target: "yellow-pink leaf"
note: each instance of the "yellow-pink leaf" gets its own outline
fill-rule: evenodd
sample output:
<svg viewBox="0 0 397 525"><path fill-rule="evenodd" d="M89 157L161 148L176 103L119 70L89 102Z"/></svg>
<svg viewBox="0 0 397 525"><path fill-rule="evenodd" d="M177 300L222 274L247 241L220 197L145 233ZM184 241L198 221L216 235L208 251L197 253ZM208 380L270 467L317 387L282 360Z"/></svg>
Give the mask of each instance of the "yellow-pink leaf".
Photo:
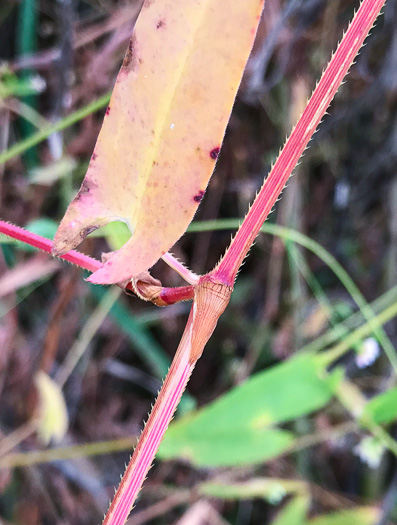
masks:
<svg viewBox="0 0 397 525"><path fill-rule="evenodd" d="M183 234L194 215L213 171L242 74L252 46L264 0L146 0L137 22L93 153L88 171L79 192L70 205L55 237L55 252L60 255L74 248L93 230L112 221L124 221L133 235L124 246L109 257L103 267L92 275L90 281L98 283L115 283L132 277L150 268Z"/></svg>
<svg viewBox="0 0 397 525"><path fill-rule="evenodd" d="M58 384L43 371L39 371L35 378L39 401L39 410L37 431L40 439L44 444L48 444L51 440L60 441L66 434L68 426L68 414L64 398L61 390Z"/></svg>

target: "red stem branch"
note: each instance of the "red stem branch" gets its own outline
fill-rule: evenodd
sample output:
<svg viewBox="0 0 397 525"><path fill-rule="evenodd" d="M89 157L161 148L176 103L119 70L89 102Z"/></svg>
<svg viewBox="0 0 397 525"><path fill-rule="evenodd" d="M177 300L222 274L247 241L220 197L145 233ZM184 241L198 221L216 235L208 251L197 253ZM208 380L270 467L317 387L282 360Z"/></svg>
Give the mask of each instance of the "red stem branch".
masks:
<svg viewBox="0 0 397 525"><path fill-rule="evenodd" d="M1 220L0 221L0 233L4 234L14 239L25 243L52 255L53 241L19 227ZM61 258L91 272L94 272L99 269L102 265L99 261L80 252L73 250L66 254L59 256Z"/></svg>
<svg viewBox="0 0 397 525"><path fill-rule="evenodd" d="M53 256L52 250L53 242L48 239L7 222L0 220L0 234L3 234L43 251ZM164 305L171 305L180 301L193 299L194 293L194 286L186 286L182 287L164 287L160 293L160 297ZM83 269L94 272L103 266L101 262L78 251L73 250L65 254L58 257L76 265ZM132 287L129 282L125 289L132 291Z"/></svg>

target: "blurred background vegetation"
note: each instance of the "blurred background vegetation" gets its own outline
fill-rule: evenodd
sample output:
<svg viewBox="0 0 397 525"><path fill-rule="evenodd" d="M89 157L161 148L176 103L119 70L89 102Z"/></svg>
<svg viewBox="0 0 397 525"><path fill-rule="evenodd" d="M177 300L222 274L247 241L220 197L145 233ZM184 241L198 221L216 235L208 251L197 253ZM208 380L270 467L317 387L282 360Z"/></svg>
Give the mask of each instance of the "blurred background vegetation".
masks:
<svg viewBox="0 0 397 525"><path fill-rule="evenodd" d="M129 524L166 524L381 525L397 523L396 371L397 253L397 1L390 0L339 93L241 271L232 300L193 375L175 421L166 438ZM187 318L187 303L159 310L115 289L88 285L81 270L4 238L0 241L0 522L7 524L99 524L173 355ZM0 217L50 238L84 176L109 96L140 6L141 1L91 0L7 0L0 5ZM222 254L297 118L357 6L357 0L267 0L263 20L229 125L216 171L191 229L172 250L198 274L210 270ZM96 257L120 244L122 233L116 225L85 241L82 251ZM160 261L152 273L168 286L181 284L179 277Z"/></svg>

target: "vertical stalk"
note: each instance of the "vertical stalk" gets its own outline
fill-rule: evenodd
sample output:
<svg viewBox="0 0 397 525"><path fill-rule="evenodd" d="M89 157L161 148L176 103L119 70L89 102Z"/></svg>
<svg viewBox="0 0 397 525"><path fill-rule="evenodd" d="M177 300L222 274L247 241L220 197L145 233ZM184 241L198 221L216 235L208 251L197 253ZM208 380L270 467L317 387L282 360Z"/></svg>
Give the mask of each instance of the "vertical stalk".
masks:
<svg viewBox="0 0 397 525"><path fill-rule="evenodd" d="M174 359L158 397L142 433L141 437L130 461L103 523L103 525L123 525L131 510L153 460L197 361L201 355L208 340L211 336L219 318L225 309L230 299L232 289L218 282L207 276L203 276L196 287L194 299L187 324Z"/></svg>
<svg viewBox="0 0 397 525"><path fill-rule="evenodd" d="M158 397L130 461L103 523L103 525L123 525L129 514L154 458L166 430L172 418L195 365L190 359L190 337L193 320L193 309L192 307L186 327L176 354Z"/></svg>
<svg viewBox="0 0 397 525"><path fill-rule="evenodd" d="M296 126L292 132L252 205L245 219L225 254L213 272L221 281L229 284L234 282L238 271L252 244L282 191L287 181L325 113L328 107L349 69L384 4L385 0L363 0L355 16L314 91L310 100Z"/></svg>
<svg viewBox="0 0 397 525"><path fill-rule="evenodd" d="M37 45L37 34L38 12L35 0L23 0L20 5L18 14L17 33L17 40L16 45L19 56L23 56L32 54L36 51ZM20 124L21 135L25 138L34 132L34 127L31 122L21 119ZM37 152L33 149L25 154L25 159L29 168L37 164ZM37 95L29 95L22 98L22 102L35 109L37 105ZM22 70L19 75L26 81L31 81L33 77L37 74L35 71L26 70Z"/></svg>

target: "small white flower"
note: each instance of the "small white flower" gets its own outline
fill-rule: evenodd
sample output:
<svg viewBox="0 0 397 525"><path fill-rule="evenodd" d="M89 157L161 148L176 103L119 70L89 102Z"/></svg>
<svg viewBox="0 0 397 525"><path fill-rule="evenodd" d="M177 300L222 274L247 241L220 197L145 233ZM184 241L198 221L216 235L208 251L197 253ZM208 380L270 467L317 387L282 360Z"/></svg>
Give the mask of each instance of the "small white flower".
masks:
<svg viewBox="0 0 397 525"><path fill-rule="evenodd" d="M63 154L63 141L62 136L59 132L55 132L48 137L48 141L49 149L51 153L52 157L54 161L60 160Z"/></svg>
<svg viewBox="0 0 397 525"><path fill-rule="evenodd" d="M356 358L356 363L359 368L365 368L371 365L376 360L379 355L379 345L375 338L371 337L364 340L361 347L358 351Z"/></svg>
<svg viewBox="0 0 397 525"><path fill-rule="evenodd" d="M354 453L360 458L362 462L367 464L370 468L375 469L379 466L385 449L383 445L375 438L371 436L366 436L354 449Z"/></svg>
<svg viewBox="0 0 397 525"><path fill-rule="evenodd" d="M347 182L342 180L338 180L335 187L334 198L334 203L337 208L341 209L345 209L349 202L350 192L350 188Z"/></svg>
<svg viewBox="0 0 397 525"><path fill-rule="evenodd" d="M286 495L287 494L286 490L282 485L281 483L275 482L276 483L271 483L270 487L269 487L267 495L267 499L270 504L275 505L279 504Z"/></svg>
<svg viewBox="0 0 397 525"><path fill-rule="evenodd" d="M38 75L36 75L30 79L30 84L33 89L38 93L39 93L43 92L46 88L46 83L44 79L40 76Z"/></svg>

